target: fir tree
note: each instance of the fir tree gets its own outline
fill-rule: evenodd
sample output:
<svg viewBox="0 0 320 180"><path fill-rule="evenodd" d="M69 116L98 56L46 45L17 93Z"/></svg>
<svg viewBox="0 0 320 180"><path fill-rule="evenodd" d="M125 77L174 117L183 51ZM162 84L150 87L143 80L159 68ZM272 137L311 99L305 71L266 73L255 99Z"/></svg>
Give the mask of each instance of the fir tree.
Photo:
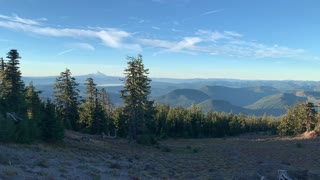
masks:
<svg viewBox="0 0 320 180"><path fill-rule="evenodd" d="M30 82L28 87L26 88L25 97L27 112L27 118L29 121L29 125L31 136L31 137L36 138L40 135L39 124L41 120L40 121L41 111L41 107L42 103L40 98L39 95L42 92L40 91L36 91L35 86L34 88L33 82Z"/></svg>
<svg viewBox="0 0 320 180"><path fill-rule="evenodd" d="M55 112L55 105L49 100L46 101L46 102L42 104L41 109L41 122L40 120L41 136L42 140L46 141L47 142L55 142L63 140L64 136L64 128L62 120L59 118Z"/></svg>
<svg viewBox="0 0 320 180"><path fill-rule="evenodd" d="M125 107L124 111L127 115L128 119L129 131L128 130L129 141L137 141L138 136L140 137L148 134L147 123L151 119L149 119L153 112L152 110L153 106L153 102L148 99L149 94L151 93L150 86L150 80L147 75L149 70L144 68L141 54L136 58L132 57L128 57L128 63L127 61L128 66L125 70L125 83L124 90L121 91L121 97L123 98Z"/></svg>
<svg viewBox="0 0 320 180"><path fill-rule="evenodd" d="M17 50L13 49L7 53L8 62L4 64L3 60L2 59L1 65L2 70L3 70L1 74L1 101L2 107L4 112L12 112L16 113L21 116L23 116L25 112L24 93L24 84L21 78L21 73L19 69L19 63L20 65L19 59L22 59L21 58Z"/></svg>
<svg viewBox="0 0 320 180"><path fill-rule="evenodd" d="M69 69L66 69L63 73L62 71L60 75L56 80L56 82L54 86L55 91L54 92L56 109L59 116L62 120L66 128L69 129L77 130L77 122L79 117L78 108L79 103L78 99L80 98L79 94L79 90L77 89L78 85L75 78L71 76L71 73Z"/></svg>
<svg viewBox="0 0 320 180"><path fill-rule="evenodd" d="M113 114L115 106L114 105L111 101L110 96L110 94L104 89L106 88L102 88L99 92L99 102L103 112L104 112L104 116L106 120L106 125L108 133L112 132L114 135L117 130L116 129L115 122L113 118Z"/></svg>
<svg viewBox="0 0 320 180"><path fill-rule="evenodd" d="M93 79L92 78L88 78L86 84L85 82L86 88L86 92L87 96L85 102L81 105L80 110L80 123L86 131L91 132L89 133L97 134L105 131L106 127L106 123L105 118L106 118L105 113L102 108L101 104L98 98L98 89L97 89Z"/></svg>
<svg viewBox="0 0 320 180"><path fill-rule="evenodd" d="M37 120L39 116L40 112L41 102L41 98L40 100L39 93L40 95L41 91L36 91L32 81L31 81L26 89L26 96L25 94L26 99L27 113L28 119L33 120Z"/></svg>

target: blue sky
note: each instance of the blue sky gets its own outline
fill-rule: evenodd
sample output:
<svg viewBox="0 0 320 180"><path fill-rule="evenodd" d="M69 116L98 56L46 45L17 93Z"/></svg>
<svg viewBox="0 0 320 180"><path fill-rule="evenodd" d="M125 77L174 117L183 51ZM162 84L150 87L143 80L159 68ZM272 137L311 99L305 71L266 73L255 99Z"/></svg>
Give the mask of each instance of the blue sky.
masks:
<svg viewBox="0 0 320 180"><path fill-rule="evenodd" d="M92 73L99 71L108 75L122 76L126 63L126 56L135 56L140 52L143 56L145 66L150 69L150 77L195 78L225 78L248 79L303 80L320 80L320 22L320 1L314 0L270 0L266 1L248 0L123 0L74 0L0 0L0 56L5 57L10 48L18 49L22 57L21 62L21 71L24 76L34 76L57 75L67 67L76 75Z"/></svg>

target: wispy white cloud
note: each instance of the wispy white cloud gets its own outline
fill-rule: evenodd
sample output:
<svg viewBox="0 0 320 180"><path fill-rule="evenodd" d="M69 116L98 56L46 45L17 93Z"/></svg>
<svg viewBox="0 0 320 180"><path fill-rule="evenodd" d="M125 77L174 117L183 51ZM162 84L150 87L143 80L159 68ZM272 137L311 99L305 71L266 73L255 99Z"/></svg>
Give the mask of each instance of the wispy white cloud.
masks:
<svg viewBox="0 0 320 180"><path fill-rule="evenodd" d="M70 49L57 53L56 57L57 56L58 56L71 52L75 50L73 49Z"/></svg>
<svg viewBox="0 0 320 180"><path fill-rule="evenodd" d="M152 2L160 3L164 3L168 0L152 0Z"/></svg>
<svg viewBox="0 0 320 180"><path fill-rule="evenodd" d="M117 29L111 28L84 29L66 28L55 28L51 27L39 26L38 22L33 20L23 19L22 18L18 19L16 17L2 16L2 22L0 19L0 27L8 28L9 29L20 30L40 35L48 36L61 37L84 38L96 38L101 40L103 44L109 47L114 48L125 48L139 50L142 48L137 44L132 44L123 42L128 39L131 38L131 34L125 31Z"/></svg>
<svg viewBox="0 0 320 180"><path fill-rule="evenodd" d="M156 30L160 30L160 28L156 26L152 26L151 28Z"/></svg>
<svg viewBox="0 0 320 180"><path fill-rule="evenodd" d="M218 9L210 11L200 14L200 16L202 16L207 15L220 12L225 10L223 9Z"/></svg>
<svg viewBox="0 0 320 180"><path fill-rule="evenodd" d="M71 43L67 44L67 47L70 47L74 49L78 49L91 50L95 50L94 46L90 45L92 44L84 43Z"/></svg>
<svg viewBox="0 0 320 180"><path fill-rule="evenodd" d="M240 37L242 37L242 35L238 33L230 31L225 31L221 32L215 31L202 30L198 30L196 33L196 35L200 35L198 36L205 38L207 40L211 41L215 41L223 39L230 39L228 40Z"/></svg>
<svg viewBox="0 0 320 180"><path fill-rule="evenodd" d="M176 21L173 21L172 23L177 26L180 25L180 22Z"/></svg>
<svg viewBox="0 0 320 180"><path fill-rule="evenodd" d="M16 15L15 14L11 16L7 16L0 14L0 19L11 21L24 24L33 25L40 25L40 22L38 21L44 21L47 19L43 18L40 18L36 20L34 20L22 18Z"/></svg>
<svg viewBox="0 0 320 180"><path fill-rule="evenodd" d="M165 50L163 51L162 51L159 53L166 52L181 52L191 54L195 54L197 53L193 50L196 49L195 45L200 42L202 41L202 39L197 37L186 37L182 40L177 42L172 42L164 40L148 39L140 39L139 42L145 45L162 48ZM155 54L158 54L159 52L158 53Z"/></svg>
<svg viewBox="0 0 320 180"><path fill-rule="evenodd" d="M140 43L146 46L150 46L161 49L158 53L171 52L179 52L191 54L203 53L207 53L211 55L223 55L235 57L242 57L265 58L288 58L297 57L304 54L305 50L301 49L297 49L291 48L285 46L273 45L266 45L266 44L249 41L242 40L243 35L239 33L231 31L222 31L224 32L215 31L199 30L194 34L198 36L190 37L185 37L179 41L171 41L155 39L140 39Z"/></svg>
<svg viewBox="0 0 320 180"><path fill-rule="evenodd" d="M83 41L87 39L98 39L107 47L122 49L129 49L141 51L142 47L149 48L151 47L157 49L159 53L168 52L174 52L194 54L204 53L214 55L223 55L237 57L270 58L289 58L302 57L306 55L306 51L302 49L291 48L286 46L274 45L266 44L255 41L249 41L244 39L244 35L234 31L214 31L199 29L193 35L189 35L176 40L144 38L140 33L139 35L122 30L111 28L92 27L86 28L60 28L47 26L39 21L47 20L44 18L35 20L22 18L16 15L10 16L0 15L0 27L44 36L76 38L79 40ZM58 56L78 49L93 50L96 48L90 44L84 42L78 43L70 44L69 49L58 53ZM203 13L205 15L221 11L223 10L216 10ZM152 26L153 29L160 30L160 27ZM178 32L178 30L173 28L170 30Z"/></svg>

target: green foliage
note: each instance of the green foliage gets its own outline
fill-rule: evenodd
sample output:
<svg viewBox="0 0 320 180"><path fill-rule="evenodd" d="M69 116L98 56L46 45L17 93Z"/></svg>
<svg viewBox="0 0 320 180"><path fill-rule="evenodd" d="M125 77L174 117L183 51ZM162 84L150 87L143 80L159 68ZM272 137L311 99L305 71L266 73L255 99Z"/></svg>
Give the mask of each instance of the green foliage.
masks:
<svg viewBox="0 0 320 180"><path fill-rule="evenodd" d="M67 129L71 129L76 130L78 129L77 124L77 122L79 118L78 107L79 103L78 99L80 98L79 94L79 90L77 89L78 85L75 78L71 76L71 73L69 69L64 70L66 71L60 73L60 75L56 80L56 82L54 86L55 91L54 92L55 99L55 103L59 117L62 119L64 124Z"/></svg>
<svg viewBox="0 0 320 180"><path fill-rule="evenodd" d="M107 117L102 105L101 100L99 100L99 94L93 79L88 77L86 85L87 87L86 91L87 97L85 101L80 107L80 119L79 123L80 123L83 131L95 134L99 134L103 132L106 132L107 128L107 124L106 119Z"/></svg>
<svg viewBox="0 0 320 180"><path fill-rule="evenodd" d="M33 83L34 82L30 82L28 87L26 89L25 97L27 109L27 113L28 119L33 120L37 120L39 117L41 112L40 111L41 103L42 103L40 98L39 97L39 93L40 95L41 91L36 91L34 86Z"/></svg>
<svg viewBox="0 0 320 180"><path fill-rule="evenodd" d="M128 136L128 118L124 111L122 107L118 107L114 110L113 117L113 121L115 128L116 129L118 130L117 133L118 131L117 135L124 138Z"/></svg>
<svg viewBox="0 0 320 180"><path fill-rule="evenodd" d="M167 146L161 146L161 148L160 148L162 152L171 152L171 149Z"/></svg>
<svg viewBox="0 0 320 180"><path fill-rule="evenodd" d="M28 87L26 88L25 97L27 112L27 117L29 120L30 125L29 126L31 135L34 139L38 139L41 133L39 127L41 115L41 109L42 103L40 98L39 95L41 93L40 91L36 91L34 86L32 82L30 82Z"/></svg>
<svg viewBox="0 0 320 180"><path fill-rule="evenodd" d="M9 176L17 175L18 174L16 170L12 169L4 169L2 172L4 175Z"/></svg>
<svg viewBox="0 0 320 180"><path fill-rule="evenodd" d="M32 123L27 119L22 119L16 126L14 138L14 141L18 143L29 143L33 142L35 138L31 127L32 127Z"/></svg>
<svg viewBox="0 0 320 180"><path fill-rule="evenodd" d="M135 141L139 144L148 145L157 145L158 143L157 139L153 136L149 134L143 134L141 135L137 135L137 140Z"/></svg>
<svg viewBox="0 0 320 180"><path fill-rule="evenodd" d="M0 115L0 142L9 142L14 140L15 129L15 125L13 121L3 117L4 116Z"/></svg>
<svg viewBox="0 0 320 180"><path fill-rule="evenodd" d="M42 115L40 124L41 132L41 139L47 142L55 142L62 141L64 137L64 128L62 120L58 117L57 116L55 112L55 105L49 100L48 100L42 105L41 109Z"/></svg>
<svg viewBox="0 0 320 180"><path fill-rule="evenodd" d="M300 134L307 131L307 132L315 129L317 121L316 114L316 112L312 103L298 103L291 109L287 107L287 113L280 119L280 123L278 127L278 133L281 135L293 135Z"/></svg>
<svg viewBox="0 0 320 180"><path fill-rule="evenodd" d="M151 92L150 81L151 81L148 77L148 69L145 69L144 65L142 61L142 56L140 55L136 58L132 57L128 57L128 65L126 70L125 68L125 83L124 88L121 92L121 96L124 101L124 111L128 118L128 136L130 141L136 141L138 135L144 135L150 133L148 129L148 123L152 120L154 112L153 107L153 101L150 101L148 97Z"/></svg>
<svg viewBox="0 0 320 180"><path fill-rule="evenodd" d="M169 137L191 138L212 137L222 137L228 135L236 135L247 132L251 132L268 131L272 133L276 131L279 121L275 120L272 116L269 117L265 115L262 117L250 116L246 116L242 114L238 114L238 115L231 113L228 114L209 111L209 112L205 114L199 106L193 105L190 108L186 109L181 106L175 107L171 107L163 105L155 105L156 113L152 122L153 124L153 130L158 138Z"/></svg>
<svg viewBox="0 0 320 180"><path fill-rule="evenodd" d="M19 59L21 59L17 50L13 49L7 53L7 58L9 59L7 63L3 64L1 75L0 97L1 101L1 108L3 112L14 112L19 115L23 115L25 110L24 95L24 84L21 78L21 73L19 69L19 63L20 65Z"/></svg>

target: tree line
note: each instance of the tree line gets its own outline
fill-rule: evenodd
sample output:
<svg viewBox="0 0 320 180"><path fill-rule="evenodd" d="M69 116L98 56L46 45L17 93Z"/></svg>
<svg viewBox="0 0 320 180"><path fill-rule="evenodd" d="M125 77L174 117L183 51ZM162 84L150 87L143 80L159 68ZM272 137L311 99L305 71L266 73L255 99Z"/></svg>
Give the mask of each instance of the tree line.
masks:
<svg viewBox="0 0 320 180"><path fill-rule="evenodd" d="M61 72L54 85L54 101L40 98L41 91L36 90L32 82L26 87L22 80L19 65L20 56L17 50L13 49L7 53L7 63L1 58L0 85L0 142L12 142L29 143L35 140L41 140L49 142L61 141L64 136L64 128L85 133L115 135L119 137L128 138L130 142L136 142L146 144L152 144L163 138L198 138L232 136L248 132L257 132L261 131L284 135L295 135L306 131L319 130L320 125L318 115L312 103L298 103L292 108L288 107L285 115L277 118L266 115L259 117L253 115L249 116L241 114L210 112L205 113L200 107L193 105L188 108L184 108L180 106L174 107L161 104L155 104L150 98L151 89L148 69L144 67L142 56L128 57L127 67L124 72L124 88L119 92L124 102L122 106L115 107L111 102L109 93L103 88L99 89L92 78L88 78L85 83L86 89L84 98L79 95L79 85L69 69Z"/></svg>

